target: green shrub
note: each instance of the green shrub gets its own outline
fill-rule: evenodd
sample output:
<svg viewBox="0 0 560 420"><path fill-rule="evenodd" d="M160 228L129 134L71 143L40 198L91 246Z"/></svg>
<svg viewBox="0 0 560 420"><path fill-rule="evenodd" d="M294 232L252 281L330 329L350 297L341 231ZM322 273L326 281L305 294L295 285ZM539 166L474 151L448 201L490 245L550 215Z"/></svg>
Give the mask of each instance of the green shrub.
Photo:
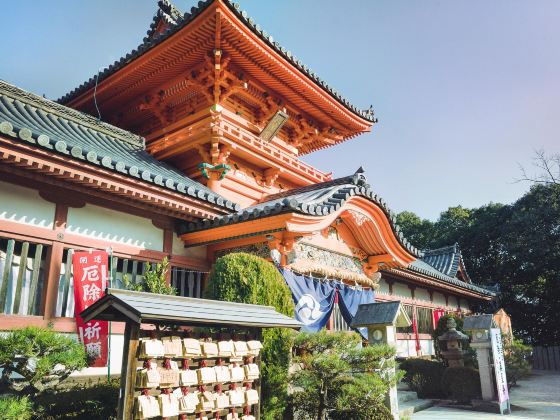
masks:
<svg viewBox="0 0 560 420"><path fill-rule="evenodd" d="M508 385L510 387L516 384L518 380L529 375L531 371L531 367L532 347L523 343L522 340L516 339L509 340L504 343L504 355Z"/></svg>
<svg viewBox="0 0 560 420"><path fill-rule="evenodd" d="M0 418L7 420L27 420L31 419L34 414L33 404L27 396L21 397L22 398L9 396L6 397L0 396Z"/></svg>
<svg viewBox="0 0 560 420"><path fill-rule="evenodd" d="M279 312L289 316L294 316L294 306L291 293L282 276L274 265L259 257L244 253L231 253L218 259L213 267L205 293L206 298L235 302L273 306ZM263 334L262 377L263 419L281 419L288 405L287 385L288 381L288 370L291 360L291 349L293 332L287 329L264 329Z"/></svg>
<svg viewBox="0 0 560 420"><path fill-rule="evenodd" d="M399 364L399 368L405 372L403 381L406 382L411 390L417 392L419 398L443 398L445 395L441 387L442 378L446 367L442 362L420 359L410 358L403 361Z"/></svg>
<svg viewBox="0 0 560 420"><path fill-rule="evenodd" d="M87 356L83 345L69 336L56 333L50 329L34 327L25 327L25 328L12 331L0 338L0 369L3 370L0 382L0 391L7 388L12 390L29 394L35 394L56 386L73 372L87 366ZM19 375L23 378L14 378L14 373Z"/></svg>
<svg viewBox="0 0 560 420"><path fill-rule="evenodd" d="M448 397L460 403L470 403L472 399L479 398L481 394L481 390L480 379L478 371L474 369L466 367L449 367L444 370L441 385L442 389L445 391Z"/></svg>
<svg viewBox="0 0 560 420"><path fill-rule="evenodd" d="M60 420L69 418L92 419L103 419L103 420L116 418L119 392L119 380L114 379L109 382L103 381L94 384L90 383L63 390L51 390L38 395L35 399L35 403L40 409L37 418L41 420Z"/></svg>

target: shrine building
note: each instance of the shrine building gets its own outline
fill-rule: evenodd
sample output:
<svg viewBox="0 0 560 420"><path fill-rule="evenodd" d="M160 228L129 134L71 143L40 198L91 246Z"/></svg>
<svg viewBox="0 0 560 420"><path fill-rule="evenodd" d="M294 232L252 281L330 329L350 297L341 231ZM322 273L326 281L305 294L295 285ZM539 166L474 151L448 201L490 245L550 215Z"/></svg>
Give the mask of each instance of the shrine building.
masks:
<svg viewBox="0 0 560 420"><path fill-rule="evenodd" d="M327 281L372 294L379 301L401 300L418 330L400 329L398 351L401 356L432 355L433 310L468 313L472 306L492 300L494 293L475 284L468 276L457 244L437 250L420 251L407 241L395 223L395 216L376 192L362 168L350 168L346 177L337 178L300 160L304 155L337 145L371 130L377 121L372 110L354 106L266 32L236 4L226 0L204 0L187 12L179 10L167 0L161 0L146 37L138 47L55 102L0 81L0 329L5 330L31 325L53 325L58 332L75 333L71 255L76 250L113 248L113 286L123 288L123 275L134 281L142 275L147 262L158 262L168 256L172 268L169 280L182 296L200 297L216 257L239 251L253 253L277 264L282 269L318 282ZM349 323L335 301L326 329L347 330ZM117 324L113 330L116 349L122 348L122 330ZM114 352L111 363L118 372L121 354Z"/></svg>

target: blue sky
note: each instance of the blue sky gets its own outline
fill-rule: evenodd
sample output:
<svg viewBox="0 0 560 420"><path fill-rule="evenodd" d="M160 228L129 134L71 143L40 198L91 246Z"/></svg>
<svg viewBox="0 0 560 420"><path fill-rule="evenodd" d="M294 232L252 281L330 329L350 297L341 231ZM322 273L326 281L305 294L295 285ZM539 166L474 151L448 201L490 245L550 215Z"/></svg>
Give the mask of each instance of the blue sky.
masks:
<svg viewBox="0 0 560 420"><path fill-rule="evenodd" d="M304 160L337 176L349 175L362 164L366 169L370 183L395 211L411 210L423 217L434 219L447 207L460 204L471 208L490 202L512 202L528 189L528 184L513 182L519 175L518 162L529 168L534 149L544 149L551 153L560 153L560 127L557 114L560 107L560 2L552 0L527 1L509 0L417 0L351 0L344 2L329 0L240 0L241 6L270 34L354 103L364 108L372 104L380 121L372 132L338 146L306 156ZM55 0L49 1L20 0L2 3L3 22L0 26L0 78L50 98L58 98L139 44L144 36L156 8L156 0ZM184 11L195 3L191 0L174 0L177 6Z"/></svg>

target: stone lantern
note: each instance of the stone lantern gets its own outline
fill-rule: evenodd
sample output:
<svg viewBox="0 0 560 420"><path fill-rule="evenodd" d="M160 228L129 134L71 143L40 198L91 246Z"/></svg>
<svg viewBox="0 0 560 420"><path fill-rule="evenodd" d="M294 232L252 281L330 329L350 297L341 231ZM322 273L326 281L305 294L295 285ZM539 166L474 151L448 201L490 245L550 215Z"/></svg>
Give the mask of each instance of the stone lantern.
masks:
<svg viewBox="0 0 560 420"><path fill-rule="evenodd" d="M471 347L476 349L481 385L482 400L486 401L490 401L494 399L496 389L492 372L492 356L491 351L492 345L491 340L490 329L497 327L492 314L483 314L482 315L470 316L466 317L464 321L464 330L472 333Z"/></svg>
<svg viewBox="0 0 560 420"><path fill-rule="evenodd" d="M447 325L448 331L438 337L438 341L446 343L447 350L441 352L444 359L448 361L449 367L460 367L464 366L463 354L467 353L463 349L463 343L470 338L456 329L456 322L454 318L449 318L446 325Z"/></svg>
<svg viewBox="0 0 560 420"><path fill-rule="evenodd" d="M391 302L385 302L365 304L360 304L356 314L352 321L351 328L367 327L368 331L368 342L371 344L387 344L396 347L396 328L410 326L411 322L408 316L402 307L400 301L395 301ZM398 399L396 386L390 387L386 396L386 405L390 410L395 420L399 419Z"/></svg>

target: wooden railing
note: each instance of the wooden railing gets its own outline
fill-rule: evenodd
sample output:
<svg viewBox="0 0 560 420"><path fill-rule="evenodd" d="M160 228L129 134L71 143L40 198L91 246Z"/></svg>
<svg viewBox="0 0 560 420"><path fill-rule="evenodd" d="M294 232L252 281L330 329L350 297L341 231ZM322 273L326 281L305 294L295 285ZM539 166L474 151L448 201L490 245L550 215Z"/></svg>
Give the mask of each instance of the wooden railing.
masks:
<svg viewBox="0 0 560 420"><path fill-rule="evenodd" d="M42 290L45 278L45 261L48 247L40 244L12 239L0 238L0 313L18 315L40 315Z"/></svg>
<svg viewBox="0 0 560 420"><path fill-rule="evenodd" d="M201 298L202 296L202 282L204 273L183 268L173 266L171 276L171 285L176 289L179 296Z"/></svg>

